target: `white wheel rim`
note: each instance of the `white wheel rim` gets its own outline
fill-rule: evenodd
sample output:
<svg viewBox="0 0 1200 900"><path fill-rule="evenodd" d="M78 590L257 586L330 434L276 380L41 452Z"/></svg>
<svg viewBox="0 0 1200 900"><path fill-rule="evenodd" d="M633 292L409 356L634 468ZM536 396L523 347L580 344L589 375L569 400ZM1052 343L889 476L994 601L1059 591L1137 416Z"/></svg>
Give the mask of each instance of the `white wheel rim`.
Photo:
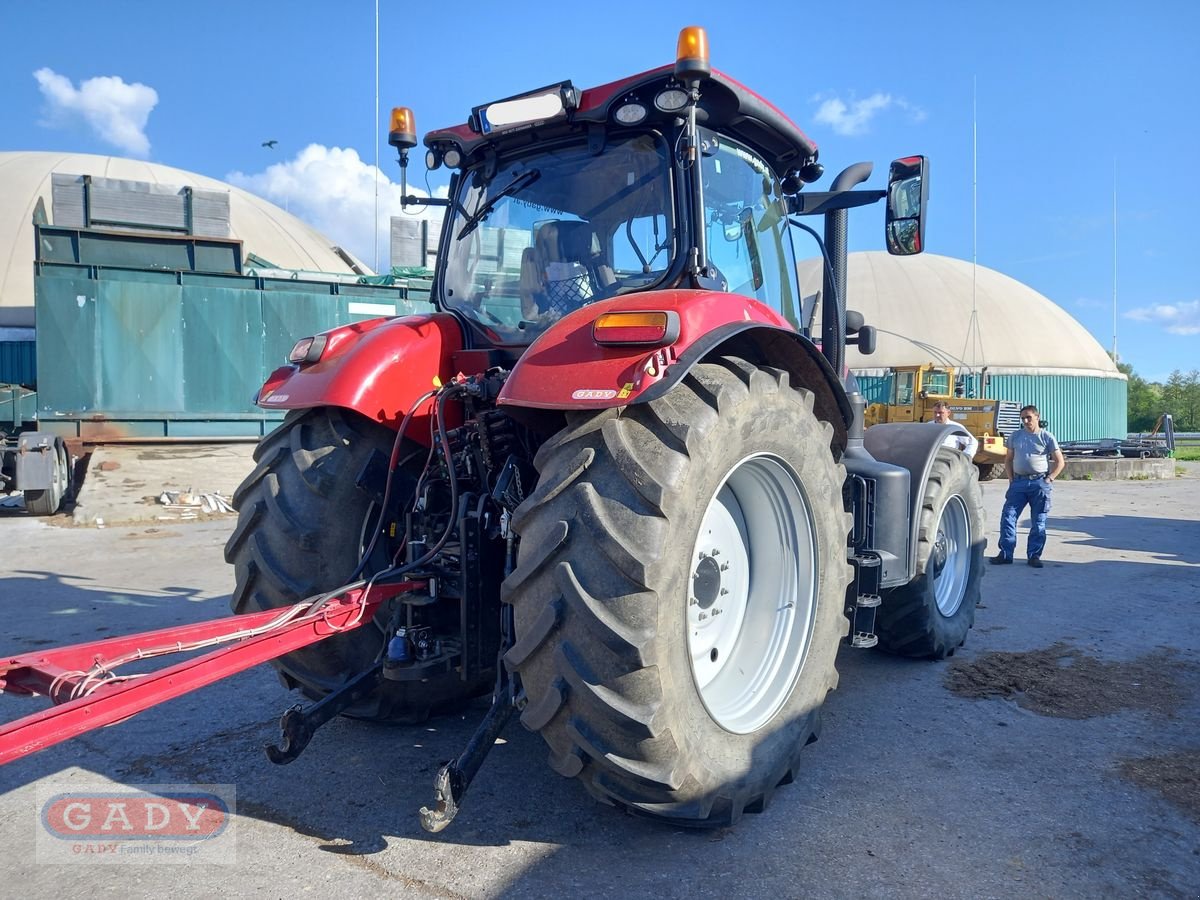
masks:
<svg viewBox="0 0 1200 900"><path fill-rule="evenodd" d="M962 604L969 575L970 563L970 532L966 507L961 497L956 494L947 501L940 516L928 565L928 574L932 581L934 595L939 612L946 617L954 615Z"/></svg>
<svg viewBox="0 0 1200 900"><path fill-rule="evenodd" d="M687 615L688 641L694 679L704 706L715 722L728 731L743 734L755 732L774 717L790 697L811 643L819 586L815 528L808 500L796 475L778 457L762 454L744 458L728 473L706 508L690 560Z"/></svg>

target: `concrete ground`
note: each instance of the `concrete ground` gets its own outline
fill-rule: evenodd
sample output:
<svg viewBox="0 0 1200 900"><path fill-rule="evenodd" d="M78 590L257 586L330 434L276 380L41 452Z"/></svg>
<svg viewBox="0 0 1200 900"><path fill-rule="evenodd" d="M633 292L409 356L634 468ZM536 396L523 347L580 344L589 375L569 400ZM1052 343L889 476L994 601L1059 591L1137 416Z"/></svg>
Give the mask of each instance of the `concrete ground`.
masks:
<svg viewBox="0 0 1200 900"><path fill-rule="evenodd" d="M217 494L228 500L241 481L253 468L254 443L212 444L140 444L100 446L92 450L87 472L73 505L72 518L77 525L109 525L136 522L166 522L209 515L198 501L202 494ZM179 493L186 502L173 504L170 509L159 501L164 492Z"/></svg>
<svg viewBox="0 0 1200 900"><path fill-rule="evenodd" d="M541 739L512 724L485 764L456 823L438 837L420 831L415 810L429 799L436 766L462 749L483 709L405 729L338 720L325 727L297 762L280 768L265 760L261 745L277 739L276 717L295 702L265 666L0 768L0 838L5 864L0 896L36 900L81 895L412 897L1063 897L1194 897L1200 878L1200 465L1183 465L1188 476L1170 481L1062 482L1056 485L1046 568L989 567L974 631L953 660L931 664L842 649L840 688L826 701L824 736L807 750L797 783L781 788L768 810L722 832L692 833L641 821L594 803L577 784L550 771ZM0 612L3 655L224 615L233 577L221 554L234 519L109 521L106 528L70 527L0 510ZM48 865L35 857L41 793L79 791L89 785L231 784L236 788L235 851L229 865L114 864L96 855ZM246 459L201 454L187 462L197 476L162 485L131 464L108 470L132 494L151 497L160 489L229 490L249 467ZM43 707L37 700L0 694L0 719L11 719ZM991 548L1005 483L983 485Z"/></svg>

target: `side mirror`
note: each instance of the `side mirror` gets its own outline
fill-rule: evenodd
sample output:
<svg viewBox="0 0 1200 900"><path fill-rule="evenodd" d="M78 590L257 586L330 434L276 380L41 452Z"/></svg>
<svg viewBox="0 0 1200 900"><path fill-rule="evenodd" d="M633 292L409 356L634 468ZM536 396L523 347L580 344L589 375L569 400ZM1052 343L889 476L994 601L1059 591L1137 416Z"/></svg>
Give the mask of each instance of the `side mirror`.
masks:
<svg viewBox="0 0 1200 900"><path fill-rule="evenodd" d="M924 156L912 156L895 160L890 164L887 197L885 235L888 252L893 255L912 255L922 252L924 248L924 218L928 196L928 159Z"/></svg>
<svg viewBox="0 0 1200 900"><path fill-rule="evenodd" d="M865 320L861 312L851 309L847 309L845 313L846 331L847 337L856 333L864 326Z"/></svg>
<svg viewBox="0 0 1200 900"><path fill-rule="evenodd" d="M857 348L859 353L863 355L870 355L875 352L877 335L875 327L867 325L862 327L858 332L856 339Z"/></svg>

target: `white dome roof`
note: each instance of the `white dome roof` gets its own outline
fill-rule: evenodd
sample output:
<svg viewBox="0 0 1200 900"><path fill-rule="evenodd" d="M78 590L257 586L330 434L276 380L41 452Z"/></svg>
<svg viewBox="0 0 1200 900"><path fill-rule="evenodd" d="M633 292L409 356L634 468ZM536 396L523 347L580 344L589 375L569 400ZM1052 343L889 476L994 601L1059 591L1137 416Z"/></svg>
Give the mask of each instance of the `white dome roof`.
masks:
<svg viewBox="0 0 1200 900"><path fill-rule="evenodd" d="M42 198L48 214L52 207L51 174L81 175L228 192L230 197L231 238L243 241L245 258L251 252L283 268L352 274L352 269L333 249L334 243L298 218L258 196L215 179L160 164L117 157L54 152L0 152L0 326L33 326L33 257L34 243L32 217L38 198Z"/></svg>
<svg viewBox="0 0 1200 900"><path fill-rule="evenodd" d="M978 265L975 272L974 294L979 332L971 334L972 298L972 263L928 253L910 257L895 257L881 251L850 253L848 260L847 307L863 313L866 323L878 329L877 350L870 356L862 356L853 345L847 347L847 365L859 371L935 362L952 365L988 366L992 374L1019 373L1086 375L1123 378L1103 348L1088 331L1060 307L1035 290L995 270ZM799 263L800 281L808 293L821 289L821 261L810 258Z"/></svg>

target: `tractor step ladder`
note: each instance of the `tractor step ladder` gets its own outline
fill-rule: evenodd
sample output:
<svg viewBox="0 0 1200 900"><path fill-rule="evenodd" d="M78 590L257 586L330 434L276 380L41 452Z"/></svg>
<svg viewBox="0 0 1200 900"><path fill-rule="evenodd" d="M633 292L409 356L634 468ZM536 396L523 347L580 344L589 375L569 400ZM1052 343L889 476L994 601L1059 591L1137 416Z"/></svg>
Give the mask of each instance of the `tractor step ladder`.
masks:
<svg viewBox="0 0 1200 900"><path fill-rule="evenodd" d="M854 570L854 584L853 588L855 599L853 610L850 643L852 647L864 649L876 646L878 642L874 624L876 612L881 603L880 587L882 570L882 558L876 551L860 550L851 559Z"/></svg>

